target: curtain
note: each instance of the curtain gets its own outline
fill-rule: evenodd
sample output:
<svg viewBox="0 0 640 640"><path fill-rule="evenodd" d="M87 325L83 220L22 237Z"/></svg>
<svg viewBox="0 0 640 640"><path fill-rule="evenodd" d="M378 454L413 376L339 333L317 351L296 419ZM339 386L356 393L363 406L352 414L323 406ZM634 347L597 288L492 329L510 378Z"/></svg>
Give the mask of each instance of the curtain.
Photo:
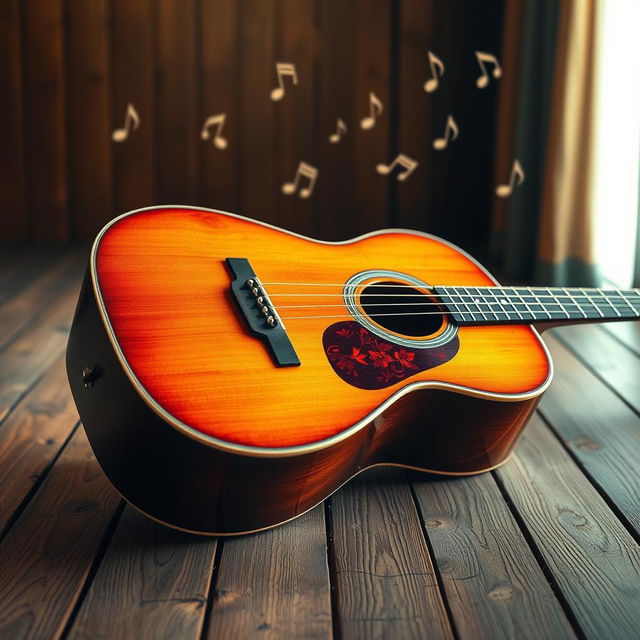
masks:
<svg viewBox="0 0 640 640"><path fill-rule="evenodd" d="M506 66L499 102L499 115L496 163L496 184L509 181L513 164L517 159L526 176L521 185L513 181L511 195L504 199L496 197L493 220L492 249L507 278L549 285L589 286L599 284L599 273L594 259L593 216L590 185L593 174L598 16L598 0L520 0L507 3L503 60L514 68L508 75Z"/></svg>

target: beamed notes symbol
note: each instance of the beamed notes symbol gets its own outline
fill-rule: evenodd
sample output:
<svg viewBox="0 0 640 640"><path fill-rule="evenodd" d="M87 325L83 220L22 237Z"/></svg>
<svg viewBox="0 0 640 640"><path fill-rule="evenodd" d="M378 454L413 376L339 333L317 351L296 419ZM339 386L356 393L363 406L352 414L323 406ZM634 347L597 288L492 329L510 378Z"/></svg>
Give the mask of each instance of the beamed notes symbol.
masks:
<svg viewBox="0 0 640 640"><path fill-rule="evenodd" d="M429 64L432 72L432 77L425 82L424 87L425 92L432 93L439 87L439 77L443 77L445 70L444 62L430 51L428 53Z"/></svg>
<svg viewBox="0 0 640 640"><path fill-rule="evenodd" d="M383 163L377 165L376 170L379 174L386 175L390 173L396 166L404 169L396 175L398 181L403 181L408 178L418 165L418 162L403 154L399 154L389 165L381 164Z"/></svg>
<svg viewBox="0 0 640 640"><path fill-rule="evenodd" d="M383 105L379 98L373 92L369 92L369 116L362 119L360 124L362 129L369 130L375 126L376 118L383 113Z"/></svg>
<svg viewBox="0 0 640 640"><path fill-rule="evenodd" d="M291 195L299 189L299 197L304 199L308 198L312 195L319 172L318 169L304 162L300 162L299 164L293 181L282 184L282 192L287 195ZM308 181L308 185L304 188L300 188L300 179L305 177Z"/></svg>
<svg viewBox="0 0 640 640"><path fill-rule="evenodd" d="M298 79L295 64L291 63L276 63L276 71L278 82L278 87L275 87L270 94L271 101L280 101L285 95L284 77L291 77L293 84L298 85Z"/></svg>
<svg viewBox="0 0 640 640"><path fill-rule="evenodd" d="M440 138L436 138L433 142L434 149L439 150L445 149L448 145L450 140L455 140L459 134L459 127L451 114L447 118L444 135Z"/></svg>
<svg viewBox="0 0 640 640"><path fill-rule="evenodd" d="M481 70L481 75L476 80L476 84L478 88L484 88L488 85L490 80L486 65L488 64L493 65L492 76L497 79L500 78L502 74L502 70L497 58L493 55L485 52L475 51L476 57Z"/></svg>
<svg viewBox="0 0 640 640"><path fill-rule="evenodd" d="M221 113L223 114L212 115L205 120L201 133L201 138L207 141L210 137L209 127L215 127L215 133L212 141L215 147L219 149L226 149L228 144L228 140L221 135L226 118L226 113Z"/></svg>
<svg viewBox="0 0 640 640"><path fill-rule="evenodd" d="M340 142L340 141L344 134L346 134L348 130L346 125L342 119L338 118L336 132L329 136L329 141L334 144Z"/></svg>
<svg viewBox="0 0 640 640"><path fill-rule="evenodd" d="M511 171L510 179L508 184L502 184L497 187L495 192L498 197L505 198L509 197L512 193L515 186L519 186L524 182L525 176L524 170L517 159L515 159Z"/></svg>
<svg viewBox="0 0 640 640"><path fill-rule="evenodd" d="M112 140L116 142L124 142L128 137L130 132L138 129L140 122L140 118L133 104L129 103L127 107L124 124L123 128L115 129L112 133Z"/></svg>

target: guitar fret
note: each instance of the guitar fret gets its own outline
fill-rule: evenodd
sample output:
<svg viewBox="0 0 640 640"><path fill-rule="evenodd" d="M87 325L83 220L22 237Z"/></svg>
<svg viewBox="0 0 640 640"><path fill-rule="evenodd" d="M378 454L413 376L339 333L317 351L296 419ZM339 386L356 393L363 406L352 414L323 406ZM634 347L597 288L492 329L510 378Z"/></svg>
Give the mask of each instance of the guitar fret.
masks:
<svg viewBox="0 0 640 640"><path fill-rule="evenodd" d="M483 302L482 297L473 297L478 295L478 291L476 287L476 293L469 293L470 289L468 288L462 288L465 294L471 298L471 302L474 304L477 311L475 312L477 313L479 312L483 320L487 320L487 316L485 314L482 310L480 306Z"/></svg>
<svg viewBox="0 0 640 640"><path fill-rule="evenodd" d="M551 289L547 288L547 293L551 296L552 300L556 301L559 306L559 311L563 312L568 320L571 317L569 313L564 306L555 295L551 293Z"/></svg>
<svg viewBox="0 0 640 640"><path fill-rule="evenodd" d="M638 312L631 304L627 299L625 295L621 290L617 290L617 291L620 296L622 300L629 308L636 316Z"/></svg>
<svg viewBox="0 0 640 640"><path fill-rule="evenodd" d="M565 288L561 289L568 298L569 298L571 304L582 314L584 318L587 318L587 315L569 291Z"/></svg>
<svg viewBox="0 0 640 640"><path fill-rule="evenodd" d="M614 310L618 317L621 317L621 313L618 310L605 295L602 290L599 290L599 292L602 297L613 310Z"/></svg>

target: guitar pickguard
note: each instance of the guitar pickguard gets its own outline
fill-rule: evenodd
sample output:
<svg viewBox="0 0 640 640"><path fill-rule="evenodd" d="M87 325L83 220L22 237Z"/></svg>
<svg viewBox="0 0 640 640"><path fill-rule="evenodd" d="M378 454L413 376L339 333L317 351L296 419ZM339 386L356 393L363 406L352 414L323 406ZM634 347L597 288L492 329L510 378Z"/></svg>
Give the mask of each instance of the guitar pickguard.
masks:
<svg viewBox="0 0 640 640"><path fill-rule="evenodd" d="M333 323L323 333L323 345L325 353L333 369L340 378L353 386L363 389L380 389L393 385L418 373L448 362L455 356L459 348L459 341L457 335L444 345L422 348L411 348L381 338L354 321Z"/></svg>

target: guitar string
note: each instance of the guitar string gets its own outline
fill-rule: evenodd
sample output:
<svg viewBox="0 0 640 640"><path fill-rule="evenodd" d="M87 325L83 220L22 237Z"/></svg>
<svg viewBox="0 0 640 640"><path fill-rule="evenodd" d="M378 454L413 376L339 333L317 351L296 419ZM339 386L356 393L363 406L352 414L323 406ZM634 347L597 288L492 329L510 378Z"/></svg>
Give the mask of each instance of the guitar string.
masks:
<svg viewBox="0 0 640 640"><path fill-rule="evenodd" d="M412 312L402 313L368 314L333 315L301 316L280 316L282 320L307 319L334 318L340 318L351 319L359 317L409 316L424 315L445 315L449 316L453 313L446 311L432 311L430 312ZM522 319L514 316L510 318L483 318L478 322L483 322L488 321L492 323L508 320L520 321L526 323L537 321L554 320L567 320L572 319L577 320L584 319L597 320L605 316L581 317L576 317L572 318L563 315L558 317ZM474 321L473 314L479 315L480 311L471 311L465 310L457 312L461 315L472 315L471 320ZM507 312L499 311L505 315L509 315ZM632 316L626 319L631 319L639 316ZM525 315L530 312L524 312Z"/></svg>
<svg viewBox="0 0 640 640"><path fill-rule="evenodd" d="M640 288L626 289L604 289L584 287L547 287L539 286L535 287L519 286L510 287L479 285L481 286L469 285L434 285L425 287L429 289L438 288L447 288L456 289L477 288L481 290L490 291L520 292L523 291L546 291L546 295L554 295L547 293L551 290L557 291L562 296L569 295L564 291L575 292L583 292L583 295L592 295L596 294L601 295L601 292L612 292L618 295L631 294L640 295ZM355 288L381 287L386 288L401 288L403 287L417 289L426 288L422 285L418 285L409 283L393 282L386 284L378 284L380 283L348 285L348 283L315 283L287 282L264 282L260 281L259 285L264 287L273 285L282 286L318 286L327 287L332 286L345 288L347 286Z"/></svg>

